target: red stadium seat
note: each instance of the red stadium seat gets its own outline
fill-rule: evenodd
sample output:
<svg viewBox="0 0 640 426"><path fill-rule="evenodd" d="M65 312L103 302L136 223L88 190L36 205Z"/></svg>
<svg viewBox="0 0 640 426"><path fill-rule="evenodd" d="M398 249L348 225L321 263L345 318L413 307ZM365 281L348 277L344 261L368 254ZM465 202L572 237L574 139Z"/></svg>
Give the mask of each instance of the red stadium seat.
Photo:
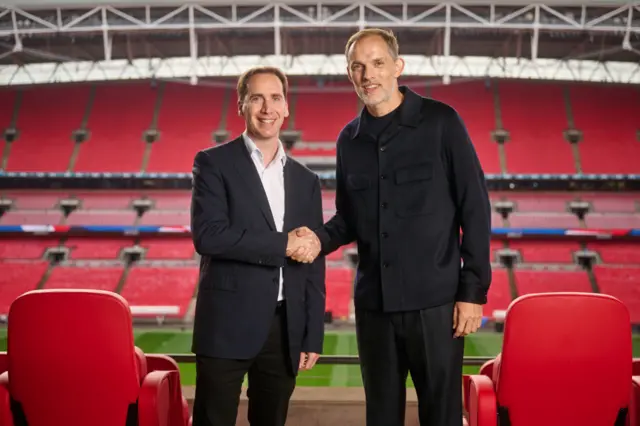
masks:
<svg viewBox="0 0 640 426"><path fill-rule="evenodd" d="M629 413L629 419L628 426L640 426L640 358L634 358L632 365L632 391L630 408Z"/></svg>
<svg viewBox="0 0 640 426"><path fill-rule="evenodd" d="M8 372L0 376L0 385L4 383L4 391L0 392L0 403L6 403L6 390L15 404L15 422L7 425L21 425L25 422L18 421L24 416L29 426L61 425L70 426L90 425L95 426L187 426L181 392L179 373L174 365L156 370L148 369L148 362L142 351L134 346L131 311L124 298L112 292L96 290L38 290L25 293L14 301L10 308L7 346ZM0 422L9 408L3 404L0 408ZM158 368L158 362L151 360L152 368Z"/></svg>
<svg viewBox="0 0 640 426"><path fill-rule="evenodd" d="M471 426L529 426L602 425L621 426L626 424L626 411L630 406L630 395L632 371L631 325L628 310L619 300L603 294L561 292L532 294L518 297L507 310L502 353L492 362L486 364L479 375L465 376L465 402Z"/></svg>
<svg viewBox="0 0 640 426"><path fill-rule="evenodd" d="M178 365L172 357L160 354L145 354L146 363L148 372L161 371L179 371ZM187 399L180 395L182 406L182 410L184 422L185 425L191 426L191 420Z"/></svg>
<svg viewBox="0 0 640 426"><path fill-rule="evenodd" d="M640 426L640 376L634 375L632 378L632 391L630 408L629 413L629 422L626 424L629 426Z"/></svg>

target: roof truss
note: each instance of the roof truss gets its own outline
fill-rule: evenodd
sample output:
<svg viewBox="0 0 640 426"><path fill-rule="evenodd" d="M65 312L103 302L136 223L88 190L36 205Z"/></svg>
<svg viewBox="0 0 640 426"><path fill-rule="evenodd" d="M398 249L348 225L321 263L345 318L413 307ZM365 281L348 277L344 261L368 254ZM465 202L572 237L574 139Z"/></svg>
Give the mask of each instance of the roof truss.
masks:
<svg viewBox="0 0 640 426"><path fill-rule="evenodd" d="M372 26L389 28L436 29L443 33L436 41L441 44L441 55L413 59L414 63L430 63L428 70L414 75L439 75L447 82L452 76L476 76L481 69L487 77L500 73L507 75L529 75L533 78L547 78L564 73L570 79L590 78L594 80L638 83L637 63L598 62L544 59L539 57L540 34L574 33L607 34L620 40L621 49L639 53L631 39L640 37L640 2L606 6L554 6L540 3L521 6L510 6L499 4L470 5L453 2L441 3L392 2L382 3L362 1L342 4L332 2L301 5L293 1L249 6L238 4L219 5L185 4L178 6L140 6L122 7L106 6L45 9L26 9L15 6L0 7L0 42L7 49L0 58L25 50L23 43L24 38L88 34L101 37L101 57L91 64L69 58L53 58L49 64L20 64L0 66L4 84L57 81L62 70L70 68L100 70L97 74L108 74L107 70L120 70L112 73L120 76L138 74L138 64L156 63L161 68L180 68L172 75L189 78L193 83L201 76L227 75L225 70L212 71L206 64L222 60L244 64L244 59L231 53L225 57L206 57L198 43L198 33L227 29L265 29L273 40L272 51L256 60L294 63L283 52L283 28L339 28L355 30ZM451 55L452 33L453 29L502 30L527 31L530 36L530 56L524 60L517 58L458 57ZM113 60L113 36L121 34L141 34L187 32L189 42L184 56L168 58L153 54L142 60L129 60L124 66ZM340 60L333 55L314 55L312 69L331 73L344 72L343 64L331 65ZM226 67L241 72L242 66ZM455 68L467 68L467 72L458 72ZM502 71L490 71L502 67Z"/></svg>
<svg viewBox="0 0 640 426"><path fill-rule="evenodd" d="M540 3L523 6L509 6L497 4L476 5L472 6L450 2L439 3L391 2L380 4L360 1L342 4L318 2L315 6L283 2L276 2L260 6L184 4L178 7L155 6L126 7L102 6L84 9L78 8L70 9L26 10L16 6L0 6L0 36L13 35L17 37L29 34L72 33L92 31L141 31L189 29L302 27L333 27L360 28L371 26L414 28L455 28L528 29L546 31L595 31L640 33L640 3L632 3L610 6L552 6Z"/></svg>

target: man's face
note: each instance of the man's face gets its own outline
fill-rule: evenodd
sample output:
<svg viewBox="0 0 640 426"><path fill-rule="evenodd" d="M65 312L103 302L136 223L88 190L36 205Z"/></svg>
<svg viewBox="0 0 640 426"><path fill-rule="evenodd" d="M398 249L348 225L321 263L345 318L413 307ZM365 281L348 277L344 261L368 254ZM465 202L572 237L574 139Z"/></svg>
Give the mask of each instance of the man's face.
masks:
<svg viewBox="0 0 640 426"><path fill-rule="evenodd" d="M349 79L353 84L357 94L366 106L376 106L389 101L392 95L397 88L397 80L401 73L404 65L402 60L398 58L394 60L388 47L384 40L378 36L366 36L352 45L349 54L347 68Z"/></svg>
<svg viewBox="0 0 640 426"><path fill-rule="evenodd" d="M280 80L276 75L270 73L254 74L248 82L246 95L239 107L239 115L244 117L248 132L255 138L263 140L278 138L280 129L285 118L289 116L288 106L285 98L283 85Z"/></svg>

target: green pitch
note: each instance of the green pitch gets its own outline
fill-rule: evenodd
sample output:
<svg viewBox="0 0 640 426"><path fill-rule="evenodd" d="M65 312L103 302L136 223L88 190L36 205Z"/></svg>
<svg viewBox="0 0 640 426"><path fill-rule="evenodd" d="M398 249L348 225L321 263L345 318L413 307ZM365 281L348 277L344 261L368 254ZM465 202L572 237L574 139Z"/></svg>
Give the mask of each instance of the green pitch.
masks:
<svg viewBox="0 0 640 426"><path fill-rule="evenodd" d="M136 329L135 334L135 344L147 353L181 354L190 353L191 339L191 332L174 330L152 330ZM363 386L358 365L317 365L310 371L301 373L297 382L299 386L332 386L336 387L353 386ZM490 332L480 332L467 337L465 343L465 356L475 356L492 357L499 353L502 343L502 334ZM354 332L334 332L328 331L325 338L325 354L332 355L357 355L357 346ZM195 364L185 363L180 365L182 385L195 385ZM633 340L633 353L635 357L640 357L640 335L634 335ZM0 351L6 351L6 329L0 329ZM464 373L477 373L478 367L464 367ZM407 385L412 386L410 377Z"/></svg>
<svg viewBox="0 0 640 426"><path fill-rule="evenodd" d="M333 386L337 387L352 386L363 386L358 365L317 365L310 371L300 373L297 383L301 386ZM191 332L169 331L137 331L136 333L136 343L143 351L151 353L190 353ZM495 356L500 352L502 343L502 334L490 332L481 332L467 337L465 343L465 356ZM327 332L324 346L325 354L332 355L358 355L355 333L351 332ZM180 364L183 385L193 385L195 381L195 364ZM633 337L633 355L640 358L640 334ZM473 373L478 371L478 367L465 366L464 373ZM410 377L408 383L412 387Z"/></svg>

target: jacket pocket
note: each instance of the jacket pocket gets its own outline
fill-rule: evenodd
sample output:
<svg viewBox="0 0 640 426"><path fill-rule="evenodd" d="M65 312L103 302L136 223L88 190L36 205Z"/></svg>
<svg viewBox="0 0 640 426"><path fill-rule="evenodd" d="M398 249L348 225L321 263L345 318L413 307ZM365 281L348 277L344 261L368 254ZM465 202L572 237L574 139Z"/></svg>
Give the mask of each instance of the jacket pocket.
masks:
<svg viewBox="0 0 640 426"><path fill-rule="evenodd" d="M436 206L433 200L433 166L431 162L426 162L396 170L394 174L396 214L400 217L406 217L430 214L434 211Z"/></svg>

